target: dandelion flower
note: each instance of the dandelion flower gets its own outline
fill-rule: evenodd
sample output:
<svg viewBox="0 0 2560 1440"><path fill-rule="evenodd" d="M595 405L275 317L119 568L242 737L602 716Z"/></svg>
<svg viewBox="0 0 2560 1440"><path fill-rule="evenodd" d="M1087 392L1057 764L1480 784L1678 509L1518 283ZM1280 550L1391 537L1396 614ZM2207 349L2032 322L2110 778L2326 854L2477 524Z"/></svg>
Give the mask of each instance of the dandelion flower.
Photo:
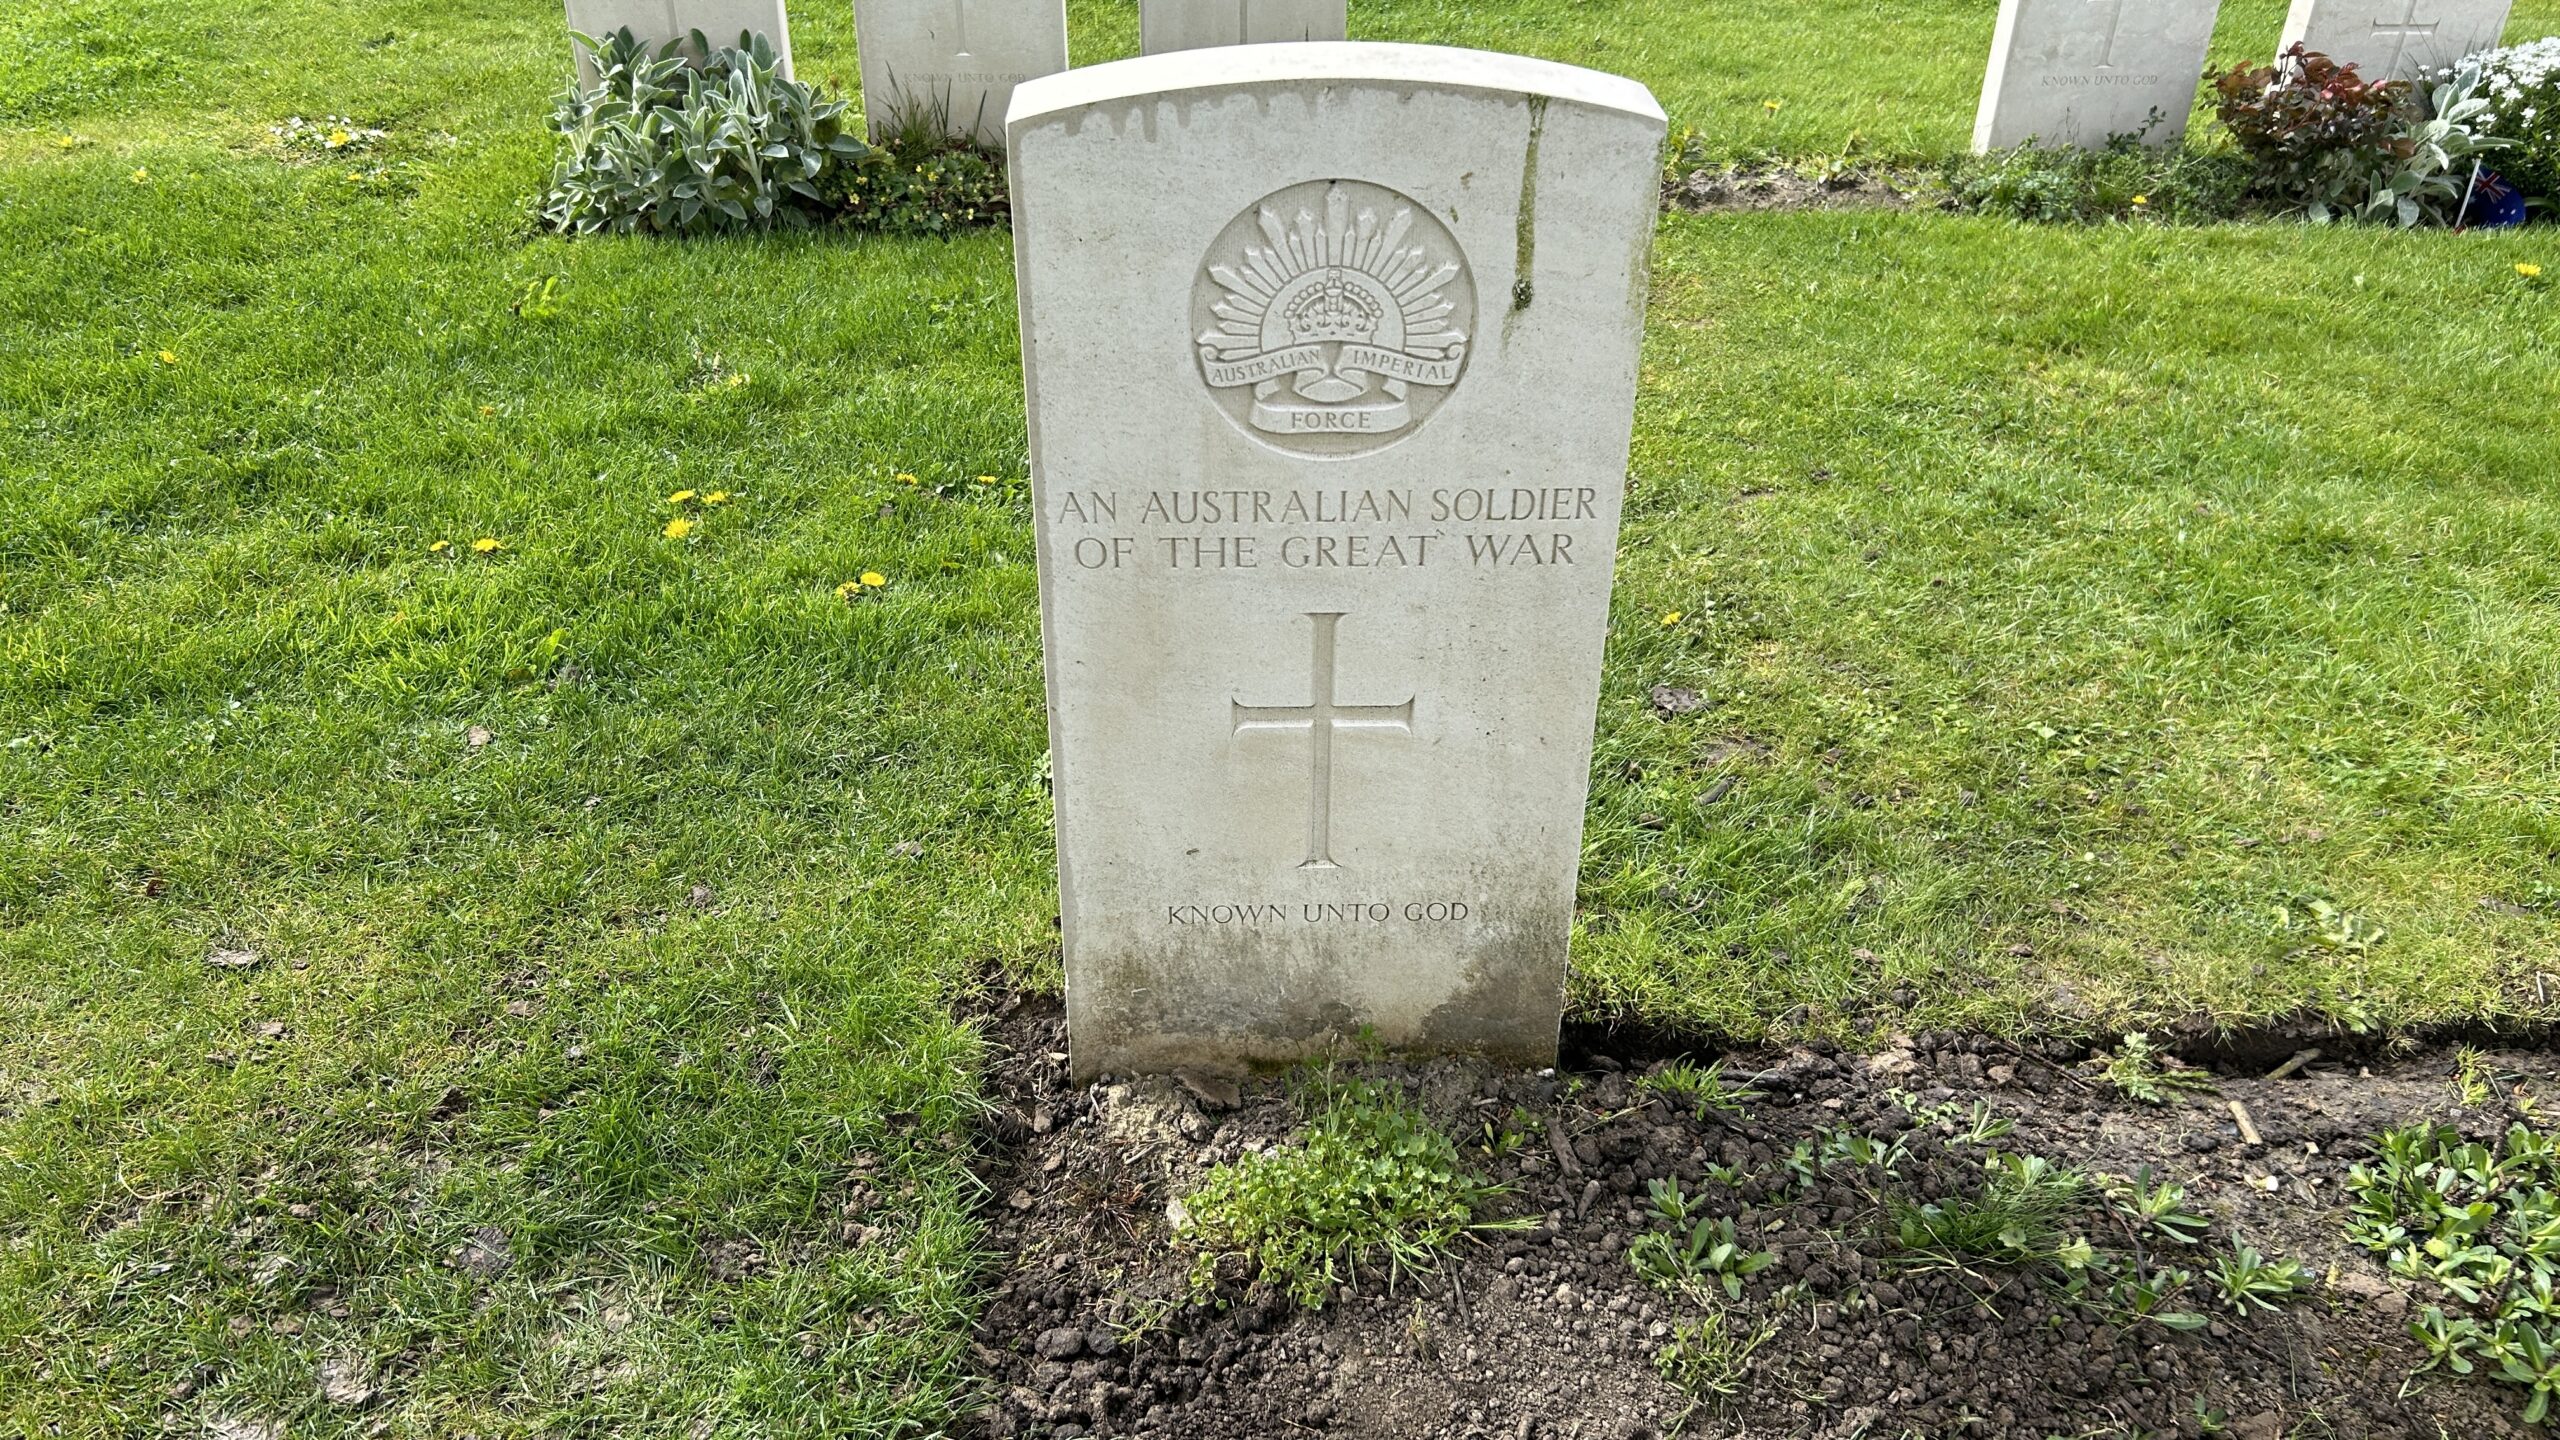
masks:
<svg viewBox="0 0 2560 1440"><path fill-rule="evenodd" d="M473 541L471 548L476 553L484 555L494 553L505 548L500 541L492 537L481 537Z"/></svg>
<svg viewBox="0 0 2560 1440"><path fill-rule="evenodd" d="M447 552L450 548L450 541L439 539L427 547L431 554L441 554Z"/></svg>
<svg viewBox="0 0 2560 1440"><path fill-rule="evenodd" d="M844 582L837 586L834 593L841 599L849 600L860 593L864 587L859 579Z"/></svg>
<svg viewBox="0 0 2560 1440"><path fill-rule="evenodd" d="M156 352L156 357L160 364L167 366L175 366L178 362L178 357L172 350L162 349Z"/></svg>
<svg viewBox="0 0 2560 1440"><path fill-rule="evenodd" d="M716 506L727 502L732 498L730 492L723 490L716 490L706 493L701 497L702 503L708 506Z"/></svg>
<svg viewBox="0 0 2560 1440"><path fill-rule="evenodd" d="M494 415L496 411L495 405L484 404L479 407L479 413L484 416Z"/></svg>
<svg viewBox="0 0 2560 1440"><path fill-rule="evenodd" d="M1783 102L1775 98L1764 100L1764 110L1771 113L1775 113L1782 108Z"/></svg>
<svg viewBox="0 0 2560 1440"><path fill-rule="evenodd" d="M2131 198L2131 204L2138 207L2147 206L2149 202L2147 194L2139 194Z"/></svg>
<svg viewBox="0 0 2560 1440"><path fill-rule="evenodd" d="M992 485L997 483L997 477L992 475L982 475L977 477L977 483L981 485Z"/></svg>
<svg viewBox="0 0 2560 1440"><path fill-rule="evenodd" d="M1661 619L1661 625L1666 628L1675 626L1681 622L1684 617L1684 612L1677 610L1672 610L1664 613Z"/></svg>
<svg viewBox="0 0 2560 1440"><path fill-rule="evenodd" d="M667 521L661 532L666 538L680 540L689 535L695 527L692 520L682 517L677 517Z"/></svg>
<svg viewBox="0 0 2560 1440"><path fill-rule="evenodd" d="M148 183L149 173L147 167L138 167L131 174L131 183L140 184Z"/></svg>
<svg viewBox="0 0 2560 1440"><path fill-rule="evenodd" d="M683 489L669 495L666 503L675 504L681 504L695 499L698 493L691 489Z"/></svg>
<svg viewBox="0 0 2560 1440"><path fill-rule="evenodd" d="M2528 262L2519 262L2515 266L2516 273L2525 278L2532 279L2540 277L2543 272L2540 265Z"/></svg>
<svg viewBox="0 0 2560 1440"><path fill-rule="evenodd" d="M911 473L900 472L894 477L899 481L910 486L919 484L917 476Z"/></svg>
<svg viewBox="0 0 2560 1440"><path fill-rule="evenodd" d="M884 576L878 572L866 571L859 578L859 583L865 587L874 588L884 587L887 582Z"/></svg>
<svg viewBox="0 0 2560 1440"><path fill-rule="evenodd" d="M325 143L326 147L333 149L342 147L350 143L353 137L344 129L337 129L330 132L326 138Z"/></svg>

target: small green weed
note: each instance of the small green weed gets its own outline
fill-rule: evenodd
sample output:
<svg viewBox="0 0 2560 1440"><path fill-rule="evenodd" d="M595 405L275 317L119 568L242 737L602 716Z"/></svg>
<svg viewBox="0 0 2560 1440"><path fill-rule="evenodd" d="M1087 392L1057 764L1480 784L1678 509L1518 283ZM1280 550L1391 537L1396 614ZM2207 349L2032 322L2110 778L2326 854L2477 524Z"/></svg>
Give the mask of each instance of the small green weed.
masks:
<svg viewBox="0 0 2560 1440"><path fill-rule="evenodd" d="M2183 1245L2199 1242L2211 1223L2203 1216L2186 1210L2184 1187L2163 1181L2154 1183L2152 1168L2143 1165L2130 1179L2109 1185L2109 1198L2120 1214L2156 1238Z"/></svg>
<svg viewBox="0 0 2560 1440"><path fill-rule="evenodd" d="M2243 1316L2254 1310L2271 1311L2294 1300L2309 1289L2313 1279L2300 1262L2292 1259L2268 1260L2250 1246L2236 1243L2232 1253L2215 1261L2211 1275L2227 1308Z"/></svg>
<svg viewBox="0 0 2560 1440"><path fill-rule="evenodd" d="M1740 1299L1744 1281L1775 1262L1774 1251L1750 1249L1740 1240L1731 1218L1698 1219L1684 1236L1651 1230L1630 1244L1628 1254L1631 1265L1654 1287L1673 1293L1699 1293L1711 1277L1720 1284L1729 1299Z"/></svg>
<svg viewBox="0 0 2560 1440"><path fill-rule="evenodd" d="M1988 1267L2020 1272L2054 1288L2068 1301L2115 1324L2147 1323L2188 1330L2204 1324L2204 1317L2176 1304L2194 1281L2191 1272L2155 1264L2141 1241L2192 1244L2209 1223L2184 1209L2184 1192L2178 1186L2152 1183L2147 1171L2132 1182L2103 1183L2038 1156L1994 1151L1985 1158L1982 1184L1962 1193L1925 1198L1870 1186L1869 1191L1910 1267L1974 1272ZM2252 1291L2270 1296L2299 1267L2253 1257ZM2130 1247L2102 1249L2089 1237L2131 1231Z"/></svg>
<svg viewBox="0 0 2560 1440"><path fill-rule="evenodd" d="M2212 1093L2215 1087L2210 1073L2183 1065L2151 1044L2146 1033L2137 1031L2124 1035L2117 1050L2107 1057L2095 1078L2129 1098L2150 1105L2165 1105L2171 1091Z"/></svg>
<svg viewBox="0 0 2560 1440"><path fill-rule="evenodd" d="M524 281L508 308L511 313L523 319L542 321L554 319L561 313L562 303L560 288L563 277L556 273Z"/></svg>
<svg viewBox="0 0 2560 1440"><path fill-rule="evenodd" d="M2272 929L2280 937L2304 941L2297 949L2326 951L2347 955L2368 955L2388 937L2389 929L2377 922L2322 899L2312 899L2297 905L2278 905L2271 910Z"/></svg>
<svg viewBox="0 0 2560 1440"><path fill-rule="evenodd" d="M2120 1322L2147 1322L2182 1332L2203 1329L2209 1322L2206 1316L2195 1311L2176 1307L2195 1279L2192 1272L2176 1267L2139 1267L2129 1273L2110 1278L2103 1291L2106 1306Z"/></svg>
<svg viewBox="0 0 2560 1440"><path fill-rule="evenodd" d="M2041 1157L1995 1153L1986 1164L1986 1181L1978 1192L1924 1204L1889 1196L1887 1210L1901 1246L1916 1255L1955 1265L1978 1263L2009 1266L2061 1263L2073 1268L2087 1262L2089 1242L2066 1234L2061 1223L2079 1206L2088 1183L2077 1172L2056 1166Z"/></svg>
<svg viewBox="0 0 2560 1440"><path fill-rule="evenodd" d="M2459 1103L2465 1107L2479 1106L2489 1100L2500 1077L2483 1051L2471 1046L2462 1046L2458 1052L2454 1084Z"/></svg>
<svg viewBox="0 0 2560 1440"><path fill-rule="evenodd" d="M1695 1201L1683 1191L1676 1177L1664 1177L1648 1181L1649 1207L1656 1216L1676 1226L1689 1223L1695 1207Z"/></svg>
<svg viewBox="0 0 2560 1440"><path fill-rule="evenodd" d="M1479 1148L1489 1157L1499 1159L1523 1149L1540 1130L1538 1119L1522 1107L1514 1106L1509 1115L1500 1122L1490 1119L1482 1122Z"/></svg>
<svg viewBox="0 0 2560 1440"><path fill-rule="evenodd" d="M1822 1127L1815 1132L1818 1164L1825 1171L1850 1170L1854 1171L1875 1170L1888 1177L1894 1176L1909 1158L1908 1146L1900 1137L1886 1140L1841 1127Z"/></svg>
<svg viewBox="0 0 2560 1440"><path fill-rule="evenodd" d="M1997 1115L1986 1101L1975 1100L1968 1106L1952 1101L1931 1105L1909 1090L1894 1088L1887 1091L1888 1097L1923 1127L1945 1126L1950 1133L1948 1143L1982 1147L2015 1131L2015 1119Z"/></svg>
<svg viewBox="0 0 2560 1440"><path fill-rule="evenodd" d="M1201 1251L1194 1285L1205 1290L1221 1256L1242 1256L1258 1280L1277 1286L1308 1307L1317 1308L1364 1264L1383 1260L1391 1275L1434 1266L1438 1254L1479 1223L1477 1214L1504 1190L1466 1171L1454 1143L1397 1091L1367 1082L1324 1085L1301 1145L1219 1166L1182 1202L1190 1220L1184 1239Z"/></svg>
<svg viewBox="0 0 2560 1440"><path fill-rule="evenodd" d="M1761 1092L1725 1081L1722 1061L1703 1067L1687 1060L1676 1060L1643 1077L1638 1084L1652 1092L1689 1103L1702 1122L1714 1115L1740 1116L1745 1113L1745 1102L1759 1098Z"/></svg>
<svg viewBox="0 0 2560 1440"><path fill-rule="evenodd" d="M1763 1316L1746 1325L1736 1325L1726 1313L1714 1312L1702 1319L1678 1321L1670 1341L1655 1354L1656 1370L1695 1404L1721 1403L1739 1394L1752 1354L1776 1334L1776 1316Z"/></svg>

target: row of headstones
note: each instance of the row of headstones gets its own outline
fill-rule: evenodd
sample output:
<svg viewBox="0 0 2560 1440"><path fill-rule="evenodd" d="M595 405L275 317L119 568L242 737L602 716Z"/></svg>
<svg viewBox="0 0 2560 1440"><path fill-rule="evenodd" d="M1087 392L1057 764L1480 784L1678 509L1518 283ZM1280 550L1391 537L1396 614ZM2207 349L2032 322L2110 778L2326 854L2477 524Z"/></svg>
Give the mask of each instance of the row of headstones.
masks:
<svg viewBox="0 0 2560 1440"><path fill-rule="evenodd" d="M1065 0L862 0L855 10L866 112L874 139L902 124L917 123L991 147L1002 147L1006 109L1016 84L1068 68ZM1347 0L1140 0L1141 49L1144 54L1250 43L1343 40L1347 33ZM570 29L597 37L625 27L656 45L698 30L717 41L751 31L771 37L789 76L790 50L784 0L567 0Z"/></svg>
<svg viewBox="0 0 2560 1440"><path fill-rule="evenodd" d="M2100 147L2119 135L2138 135L2148 144L2171 144L2182 138L2217 17L2219 0L2003 0L1976 124L1974 147L1979 153L2033 142L2049 146ZM2278 51L2298 44L2343 63L2354 63L2368 80L2414 80L2451 65L2468 53L2498 44L2512 0L2292 0Z"/></svg>

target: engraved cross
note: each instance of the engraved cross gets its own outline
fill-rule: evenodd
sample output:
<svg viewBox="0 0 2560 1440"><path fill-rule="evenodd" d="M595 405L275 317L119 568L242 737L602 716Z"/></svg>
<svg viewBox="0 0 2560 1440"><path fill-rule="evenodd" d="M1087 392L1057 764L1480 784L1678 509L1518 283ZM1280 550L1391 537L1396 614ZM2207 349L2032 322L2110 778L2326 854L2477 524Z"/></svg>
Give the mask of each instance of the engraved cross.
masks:
<svg viewBox="0 0 2560 1440"><path fill-rule="evenodd" d="M1330 853L1331 830L1333 733L1338 730L1384 730L1410 734L1414 707L1412 698L1395 705L1343 705L1335 701L1336 633L1343 612L1307 612L1313 626L1311 703L1291 706L1254 706L1231 700L1234 734L1253 730L1303 730L1310 733L1310 792L1304 869L1338 869Z"/></svg>
<svg viewBox="0 0 2560 1440"><path fill-rule="evenodd" d="M2102 70L2115 68L2114 55L2120 33L2126 0L2101 0L2110 5L2110 18L2106 36L2106 42L2098 66Z"/></svg>
<svg viewBox="0 0 2560 1440"><path fill-rule="evenodd" d="M2397 73L2410 41L2418 37L2432 37L2440 27L2441 20L2419 23L2414 17L2423 0L2405 0L2405 14L2397 21L2377 19L2372 22L2372 36L2377 39L2389 35L2395 40L2392 57L2384 72L2385 78Z"/></svg>

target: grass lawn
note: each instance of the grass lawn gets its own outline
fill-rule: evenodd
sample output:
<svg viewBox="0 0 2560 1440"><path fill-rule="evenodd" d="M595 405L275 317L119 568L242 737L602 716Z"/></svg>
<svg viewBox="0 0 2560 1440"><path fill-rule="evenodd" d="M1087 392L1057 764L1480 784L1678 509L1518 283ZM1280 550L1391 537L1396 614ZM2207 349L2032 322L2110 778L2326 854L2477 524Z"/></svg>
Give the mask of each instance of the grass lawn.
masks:
<svg viewBox="0 0 2560 1440"><path fill-rule="evenodd" d="M879 1433L931 1427L966 1403L958 1357L972 1303L975 1048L951 1003L987 972L1055 979L1036 628L1008 246L804 236L688 244L537 239L524 222L548 155L539 120L566 50L552 8L529 0L41 1L0 25L0 757L0 1430L87 1437L184 1428L319 1435ZM1754 1036L1908 1023L2090 1026L2317 1011L2373 1025L2539 1013L2553 946L2560 533L2544 417L2560 384L2560 297L2511 267L2560 264L2549 230L2497 239L2289 228L2041 230L1915 214L1675 218L1664 225L1586 866L1577 1009ZM1733 150L1944 149L1967 127L1990 7L1689 6L1363 6L1358 31L1498 44L1626 67ZM348 113L391 134L352 162L290 163L266 128L291 114ZM810 75L852 74L849 11L795 17ZM1128 43L1126 6L1078 8L1081 54ZM1666 723L1644 701L1655 682L1698 686L1715 704Z"/></svg>

